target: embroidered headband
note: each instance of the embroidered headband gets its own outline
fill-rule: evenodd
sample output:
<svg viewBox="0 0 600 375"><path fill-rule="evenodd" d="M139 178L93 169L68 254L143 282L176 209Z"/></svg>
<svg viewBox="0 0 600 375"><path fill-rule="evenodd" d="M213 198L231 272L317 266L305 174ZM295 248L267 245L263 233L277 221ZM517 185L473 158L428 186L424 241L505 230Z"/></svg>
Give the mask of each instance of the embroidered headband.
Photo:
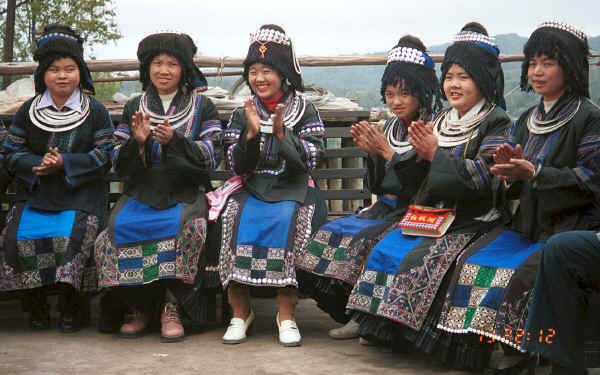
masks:
<svg viewBox="0 0 600 375"><path fill-rule="evenodd" d="M56 39L59 38L68 39L76 42L80 41L75 37L74 36L62 33L51 33L44 35L39 41L38 39L37 45L38 49L40 47L50 40Z"/></svg>
<svg viewBox="0 0 600 375"><path fill-rule="evenodd" d="M582 41L585 41L587 38L586 34L583 31L563 22L555 21L546 21L539 25L537 29L546 27L553 28L560 30L565 31L573 35Z"/></svg>
<svg viewBox="0 0 600 375"><path fill-rule="evenodd" d="M256 32L250 34L250 44L257 42L261 44L265 44L269 42L274 42L286 46L291 46L291 40L286 34L274 29L261 29Z"/></svg>
<svg viewBox="0 0 600 375"><path fill-rule="evenodd" d="M417 49L408 47L396 47L389 51L387 60L387 64L394 62L403 62L415 64L424 66L430 68L434 68L434 63L429 55Z"/></svg>
<svg viewBox="0 0 600 375"><path fill-rule="evenodd" d="M301 69L299 63L295 54L295 50L292 43L291 39L286 34L274 29L261 28L254 33L250 33L250 44L257 43L261 46L257 49L261 54L262 58L264 58L264 55L267 50L266 44L270 42L276 43L285 46L290 47L292 52L292 60L295 72L299 75L301 75Z"/></svg>

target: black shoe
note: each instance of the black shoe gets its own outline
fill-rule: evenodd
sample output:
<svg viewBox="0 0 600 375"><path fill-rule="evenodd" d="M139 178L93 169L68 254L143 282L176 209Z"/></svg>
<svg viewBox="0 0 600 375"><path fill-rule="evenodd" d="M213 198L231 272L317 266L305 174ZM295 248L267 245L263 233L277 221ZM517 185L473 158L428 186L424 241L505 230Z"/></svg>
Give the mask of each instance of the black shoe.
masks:
<svg viewBox="0 0 600 375"><path fill-rule="evenodd" d="M42 330L49 329L50 327L50 318L48 313L46 310L45 315L43 314L37 315L32 312L30 319L30 327L34 330Z"/></svg>
<svg viewBox="0 0 600 375"><path fill-rule="evenodd" d="M70 311L68 312L64 312L61 316L58 325L59 330L63 333L73 333L79 331L81 328L81 323L80 314L76 311L74 312Z"/></svg>
<svg viewBox="0 0 600 375"><path fill-rule="evenodd" d="M28 293L28 297L30 298L30 327L35 330L42 330L50 328L50 319L49 310L48 306L46 302L46 297L42 290L33 290Z"/></svg>
<svg viewBox="0 0 600 375"><path fill-rule="evenodd" d="M98 331L102 333L115 333L119 332L120 328L123 323L125 314L127 309L118 299L113 296L112 292L106 291L100 296L100 306L97 327Z"/></svg>
<svg viewBox="0 0 600 375"><path fill-rule="evenodd" d="M59 304L61 313L58 325L59 330L63 333L72 333L80 330L82 325L82 314L79 305L79 294L69 285L63 285L63 292L59 300Z"/></svg>

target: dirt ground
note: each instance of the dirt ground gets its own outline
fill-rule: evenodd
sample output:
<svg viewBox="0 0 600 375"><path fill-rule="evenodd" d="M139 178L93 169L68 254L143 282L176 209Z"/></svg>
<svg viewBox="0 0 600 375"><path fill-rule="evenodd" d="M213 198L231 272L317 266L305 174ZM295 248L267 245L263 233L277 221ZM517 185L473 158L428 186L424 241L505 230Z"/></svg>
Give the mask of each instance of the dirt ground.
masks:
<svg viewBox="0 0 600 375"><path fill-rule="evenodd" d="M0 375L45 374L49 375L60 374L117 374L121 375L164 374L214 374L218 375L241 374L264 375L349 374L390 374L423 375L436 374L457 375L465 373L446 370L426 356L391 353L385 349L359 345L357 340L334 341L328 338L327 330L338 325L318 309L313 301L308 299L301 300L297 312L297 319L303 339L302 347L286 348L279 345L277 339L277 329L274 322L276 303L274 299L255 299L253 303L257 316L252 334L247 343L231 346L220 343L225 328L219 323L194 330L188 330L185 341L178 343L160 343L159 333L152 333L136 340L124 340L112 335L98 333L93 325L73 334L63 334L57 331L54 318L52 330L33 332L28 328L28 315L22 312L18 301L0 302ZM548 374L548 368L542 368L538 375ZM589 375L600 375L600 371L593 370Z"/></svg>

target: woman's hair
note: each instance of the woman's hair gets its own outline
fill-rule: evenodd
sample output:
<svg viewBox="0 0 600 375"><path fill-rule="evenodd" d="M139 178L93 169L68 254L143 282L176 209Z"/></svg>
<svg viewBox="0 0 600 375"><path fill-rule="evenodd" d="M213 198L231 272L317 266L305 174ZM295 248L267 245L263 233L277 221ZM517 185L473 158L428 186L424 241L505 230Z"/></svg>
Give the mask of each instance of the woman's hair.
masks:
<svg viewBox="0 0 600 375"><path fill-rule="evenodd" d="M588 61L589 47L587 37L582 40L578 38L570 32L550 27L542 27L533 32L523 49L525 57L522 64L521 81L520 86L523 91L531 91L532 89L528 81L528 74L529 62L532 58L544 55L549 58L556 59L565 77L565 82L569 91L578 96L589 97L589 65Z"/></svg>
<svg viewBox="0 0 600 375"><path fill-rule="evenodd" d="M481 24L477 22L469 22L460 30L463 31L470 31L478 33L483 34L486 36L489 36L487 29Z"/></svg>
<svg viewBox="0 0 600 375"><path fill-rule="evenodd" d="M439 82L433 68L426 67L415 63L394 61L387 64L381 80L381 85L380 92L383 103L386 103L385 97L386 89L390 86L396 86L401 85L401 88L405 90L419 101L420 107L420 111L426 116L430 115L441 109L441 101L437 94L439 91ZM426 47L420 39L412 35L404 35L393 48L403 47L415 49L426 54Z"/></svg>
<svg viewBox="0 0 600 375"><path fill-rule="evenodd" d="M489 102L497 105L504 109L505 107L504 92L504 74L498 57L500 52L498 48L492 40L490 40L488 32L484 26L477 22L469 22L463 26L458 34L454 43L447 48L444 57L441 68L441 75L442 87L441 94L444 99L447 99L443 90L443 82L448 71L454 63L459 66L467 72L478 88L485 99Z"/></svg>
<svg viewBox="0 0 600 375"><path fill-rule="evenodd" d="M58 24L50 24L45 27L37 43L38 47L34 53L34 60L38 62L38 66L34 74L34 79L36 92L40 93L46 91L45 78L45 73L55 60L65 58L71 58L77 64L80 76L80 81L79 86L93 93L94 89L91 76L83 58L83 40L75 31L66 25Z"/></svg>
<svg viewBox="0 0 600 375"><path fill-rule="evenodd" d="M163 54L174 57L178 61L181 68L181 77L178 84L179 88L185 88L190 92L194 90L197 84L196 79L199 72L192 60L197 48L193 41L187 34L171 33L159 33L149 35L139 42L137 54L140 65L140 79L144 91L151 85L150 72L150 65L153 59L157 56Z"/></svg>

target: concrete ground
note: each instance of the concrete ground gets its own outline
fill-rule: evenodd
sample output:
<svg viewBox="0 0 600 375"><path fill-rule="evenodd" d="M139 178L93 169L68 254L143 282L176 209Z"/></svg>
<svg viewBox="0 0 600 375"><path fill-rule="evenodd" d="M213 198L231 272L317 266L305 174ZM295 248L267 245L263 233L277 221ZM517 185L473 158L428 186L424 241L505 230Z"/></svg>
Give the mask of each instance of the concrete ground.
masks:
<svg viewBox="0 0 600 375"><path fill-rule="evenodd" d="M52 374L117 374L121 375L162 374L214 374L218 375L241 374L264 375L349 374L394 374L421 375L438 374L457 375L465 373L446 370L424 355L390 353L380 348L359 345L357 340L334 341L328 338L327 330L338 325L318 309L312 300L306 299L300 301L297 312L297 319L303 339L302 347L286 348L279 345L277 339L277 329L274 323L277 302L272 299L254 299L254 306L257 317L252 333L247 343L231 346L220 343L225 328L219 323L194 331L188 330L185 341L178 343L160 343L158 332L133 340L126 340L97 332L94 326L73 334L61 334L55 329L33 333L28 327L28 315L22 312L18 301L0 302L0 375ZM600 371L593 370L589 375L600 375ZM547 374L547 368L537 374Z"/></svg>

